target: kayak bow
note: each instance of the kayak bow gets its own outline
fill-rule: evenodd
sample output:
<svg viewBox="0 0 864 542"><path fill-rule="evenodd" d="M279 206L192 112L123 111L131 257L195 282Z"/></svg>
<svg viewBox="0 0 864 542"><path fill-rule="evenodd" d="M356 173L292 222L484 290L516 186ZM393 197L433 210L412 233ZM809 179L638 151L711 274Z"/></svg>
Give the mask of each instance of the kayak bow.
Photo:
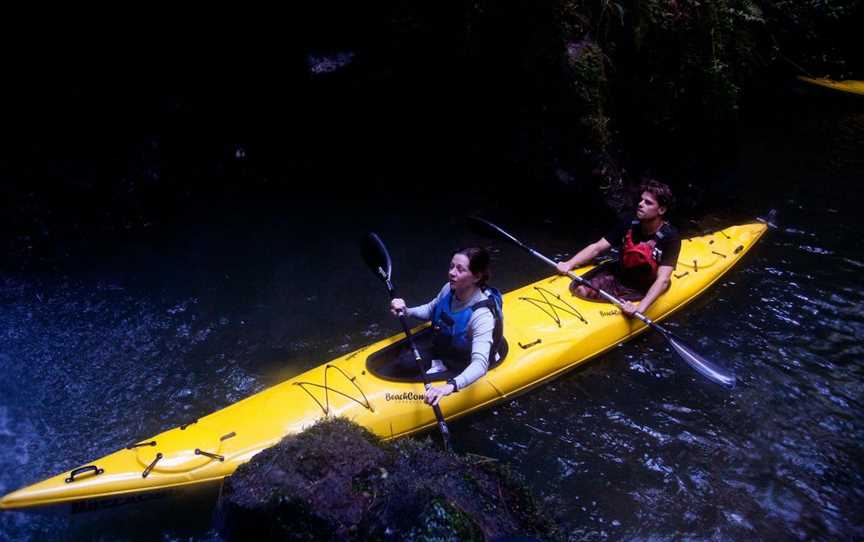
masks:
<svg viewBox="0 0 864 542"><path fill-rule="evenodd" d="M856 80L840 80L840 81L824 78L815 78L804 76L798 76L799 80L818 86L852 94L864 95L864 81Z"/></svg>

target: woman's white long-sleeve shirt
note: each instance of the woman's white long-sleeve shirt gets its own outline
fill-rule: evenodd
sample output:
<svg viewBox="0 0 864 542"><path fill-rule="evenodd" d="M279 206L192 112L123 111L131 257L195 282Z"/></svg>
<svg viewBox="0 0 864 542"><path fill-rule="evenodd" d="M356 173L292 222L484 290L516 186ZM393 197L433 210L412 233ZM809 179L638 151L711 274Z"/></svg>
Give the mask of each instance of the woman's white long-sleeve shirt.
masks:
<svg viewBox="0 0 864 542"><path fill-rule="evenodd" d="M493 343L494 317L491 311L485 306L474 311L468 323L468 329L471 339L471 349L470 364L454 379L460 391L485 374L488 370L490 362L489 357L490 349ZM436 297L427 304L406 308L406 315L426 321L431 320L438 303L443 301L451 291L449 283L444 286ZM453 312L462 310L489 298L479 287L469 300L458 300L454 294L452 308Z"/></svg>

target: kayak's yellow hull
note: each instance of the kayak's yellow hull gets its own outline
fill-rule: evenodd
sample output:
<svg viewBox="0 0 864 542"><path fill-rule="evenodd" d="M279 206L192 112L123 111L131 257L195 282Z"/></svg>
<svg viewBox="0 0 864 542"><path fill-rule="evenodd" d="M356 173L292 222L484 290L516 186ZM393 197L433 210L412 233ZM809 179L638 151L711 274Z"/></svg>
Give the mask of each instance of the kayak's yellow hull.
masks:
<svg viewBox="0 0 864 542"><path fill-rule="evenodd" d="M198 420L195 424L175 428L143 441L141 446L121 450L92 462L92 467L71 478L69 471L9 494L0 501L0 508L9 509L121 495L222 479L260 451L277 443L284 436L299 432L326 415L348 417L386 439L424 430L436 424L432 409L422 402L423 385L382 380L366 370L366 356L400 340L403 335L396 335L336 359ZM614 306L573 298L568 291L569 279L554 275L504 295L505 335L511 348L506 360L468 388L443 399L440 407L449 420L497 403L542 384L646 329L640 321L624 318ZM683 241L679 263L670 288L648 311L648 316L657 321L677 310L715 282L739 260L767 229L762 223L729 227L716 233Z"/></svg>
<svg viewBox="0 0 864 542"><path fill-rule="evenodd" d="M847 80L837 81L825 78L815 78L803 76L798 76L798 79L811 84L844 92L853 94L864 95L864 81L856 80Z"/></svg>

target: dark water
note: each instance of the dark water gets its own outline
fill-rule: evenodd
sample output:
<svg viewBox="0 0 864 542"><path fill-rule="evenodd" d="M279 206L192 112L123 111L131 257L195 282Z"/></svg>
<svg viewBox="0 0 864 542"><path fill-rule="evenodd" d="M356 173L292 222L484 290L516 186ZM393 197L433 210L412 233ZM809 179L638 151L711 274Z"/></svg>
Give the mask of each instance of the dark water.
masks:
<svg viewBox="0 0 864 542"><path fill-rule="evenodd" d="M704 356L735 368L740 384L731 393L711 386L672 356L658 336L646 335L525 396L451 425L463 450L511 463L572 540L763 539L848 539L864 537L864 420L862 389L864 322L864 249L860 229L860 177L832 175L818 134L782 134L783 127L744 135L739 161L711 178L716 191L726 190L727 197L698 222L681 224L690 233L743 220L778 206L784 226L765 237L726 279L668 322ZM572 203L571 211L531 203L444 196L441 201L308 199L240 202L230 213L196 215L169 235L95 248L51 273L2 276L0 292L0 494L107 454L126 444L212 412L350 350L398 331L385 309L385 292L359 261L358 240L365 231L376 230L391 248L397 285L408 300L426 300L442 285L450 249L477 240L462 227L461 215L483 211L549 255L561 256L602 234L601 213ZM215 492L211 487L109 509L72 513L55 509L0 513L0 540L220 540L211 526ZM498 245L494 283L507 291L543 276L548 270L509 246Z"/></svg>

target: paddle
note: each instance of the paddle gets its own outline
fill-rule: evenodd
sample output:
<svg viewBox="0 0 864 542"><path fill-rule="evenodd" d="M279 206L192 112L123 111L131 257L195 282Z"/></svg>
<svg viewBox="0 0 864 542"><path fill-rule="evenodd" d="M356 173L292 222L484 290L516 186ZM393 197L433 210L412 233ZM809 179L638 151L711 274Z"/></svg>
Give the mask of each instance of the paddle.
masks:
<svg viewBox="0 0 864 542"><path fill-rule="evenodd" d="M661 334L668 342L672 348L683 360L708 379L714 382L732 388L735 384L735 374L716 365L698 354L678 337L640 312L636 312L632 315L648 326ZM557 269L557 263L523 243L496 225L484 219L477 217L469 217L475 225L479 226L483 233L491 233L512 242L540 260ZM595 287L589 282L569 271L567 276L581 284L598 292L603 298L621 308L625 302L600 289Z"/></svg>
<svg viewBox="0 0 864 542"><path fill-rule="evenodd" d="M395 289L391 280L392 265L390 255L381 239L374 233L369 233L363 245L362 250L363 259L375 275L384 282L391 300L395 298ZM399 312L399 319L408 342L413 352L419 373L427 390L431 385L428 379L423 365L422 358L415 344L403 310ZM451 450L450 433L439 405L432 405L442 437L445 450Z"/></svg>

